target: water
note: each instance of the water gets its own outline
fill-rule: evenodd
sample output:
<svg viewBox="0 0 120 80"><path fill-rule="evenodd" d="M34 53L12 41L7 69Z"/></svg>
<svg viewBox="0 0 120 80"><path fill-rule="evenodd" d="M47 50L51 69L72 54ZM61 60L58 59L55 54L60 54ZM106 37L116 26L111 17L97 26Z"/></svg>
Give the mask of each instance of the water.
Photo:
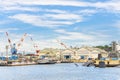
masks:
<svg viewBox="0 0 120 80"><path fill-rule="evenodd" d="M63 63L65 64L61 64L45 65L36 65L22 66L6 67L0 67L0 80L120 80L120 68L99 68L89 67L85 67L81 66L81 65L80 63L78 67L76 67L73 63L67 64Z"/></svg>

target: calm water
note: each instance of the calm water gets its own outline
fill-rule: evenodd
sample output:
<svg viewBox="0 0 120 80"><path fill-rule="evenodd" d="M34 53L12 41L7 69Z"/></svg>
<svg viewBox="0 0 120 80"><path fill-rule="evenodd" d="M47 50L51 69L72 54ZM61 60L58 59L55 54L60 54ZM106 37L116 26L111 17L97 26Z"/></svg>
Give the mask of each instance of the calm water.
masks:
<svg viewBox="0 0 120 80"><path fill-rule="evenodd" d="M62 64L46 65L36 65L24 66L8 67L0 67L0 80L120 80L120 68L99 68L89 67L85 67L81 66L81 65L80 63L78 67L77 67L72 63L70 64Z"/></svg>

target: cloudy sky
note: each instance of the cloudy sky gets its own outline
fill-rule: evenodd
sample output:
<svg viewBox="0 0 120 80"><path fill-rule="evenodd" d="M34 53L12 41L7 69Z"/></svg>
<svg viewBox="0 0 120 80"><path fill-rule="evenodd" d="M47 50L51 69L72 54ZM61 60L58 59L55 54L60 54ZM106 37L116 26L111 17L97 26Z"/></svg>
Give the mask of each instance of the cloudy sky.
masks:
<svg viewBox="0 0 120 80"><path fill-rule="evenodd" d="M119 40L120 32L120 0L0 0L0 46L0 50L3 51L5 50L5 45L8 45L7 38L4 32L8 32L11 39L12 43L19 43L20 39L24 33L28 34L23 43L22 42L21 50L34 50L33 48L33 44L38 44L39 48L42 49L46 47L53 47L51 48L62 47L57 43L56 39L61 41L65 43L68 46L72 45L73 46L90 45L88 46L95 45L101 45L108 44L112 41L115 40ZM33 43L30 39L31 36L33 39Z"/></svg>

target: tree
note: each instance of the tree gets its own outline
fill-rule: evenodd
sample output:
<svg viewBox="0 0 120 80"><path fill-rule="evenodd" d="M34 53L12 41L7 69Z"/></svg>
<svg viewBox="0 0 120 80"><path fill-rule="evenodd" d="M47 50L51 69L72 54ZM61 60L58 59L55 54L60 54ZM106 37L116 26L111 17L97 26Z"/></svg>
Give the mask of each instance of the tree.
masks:
<svg viewBox="0 0 120 80"><path fill-rule="evenodd" d="M108 52L112 51L112 47L108 45L103 45L105 46L95 46L95 48L97 48L102 49Z"/></svg>

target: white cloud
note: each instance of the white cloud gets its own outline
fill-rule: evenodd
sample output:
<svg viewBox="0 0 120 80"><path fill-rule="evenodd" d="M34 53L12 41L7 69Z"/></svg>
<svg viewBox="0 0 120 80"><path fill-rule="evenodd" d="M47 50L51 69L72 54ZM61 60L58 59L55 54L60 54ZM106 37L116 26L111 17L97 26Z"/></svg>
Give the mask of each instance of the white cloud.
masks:
<svg viewBox="0 0 120 80"><path fill-rule="evenodd" d="M112 25L115 27L119 28L120 30L120 21L119 20L117 21Z"/></svg>
<svg viewBox="0 0 120 80"><path fill-rule="evenodd" d="M18 28L6 28L4 29L0 29L0 33L5 33L6 32L19 30Z"/></svg>
<svg viewBox="0 0 120 80"><path fill-rule="evenodd" d="M86 0L86 2L79 0L23 0L0 0L0 10L8 11L12 12L13 9L17 12L15 14L14 11L13 11L14 15L12 14L7 14L9 15L13 15L13 16L9 16L9 18L18 20L25 23L31 24L35 26L44 27L49 27L51 28L61 26L65 26L74 24L78 22L82 22L84 18L83 19L83 15L89 15L93 14L97 12L97 10L102 9L102 10L116 13L120 13L120 2L119 0L115 0L103 2L93 2L95 3L87 2ZM108 42L106 41L101 40L110 36L105 34L100 33L96 33L96 32L88 34L80 32L67 31L63 30L54 30L60 35L56 38L63 40L68 40L66 41L73 40L82 40L87 42L82 42L82 44L94 44L98 45L104 42ZM48 8L41 9L41 5L49 5L66 6L70 6L74 7L72 8L73 10L75 6L76 7L81 9L80 10L72 11L68 7L68 10L64 9L61 10L56 7L53 8L55 9L46 9ZM35 43L38 43L40 48L51 47L51 46L55 47L59 47L59 45L53 44L50 43L52 42L45 40L38 40L40 41L35 41ZM25 50L29 51L31 50L33 46L29 40L28 40L23 43L23 47L21 47L21 51L22 50L26 49ZM20 39L22 35L13 34L12 36L11 34L11 39L15 42L19 41L19 37ZM30 14L22 14L22 12L18 12L21 11L43 12L42 13L41 15L35 15L39 13L35 13L34 15L29 13ZM8 32L12 30L20 30L16 28L10 28L8 29L1 29L0 32ZM1 42L0 46L1 45L4 45L9 44L4 41L1 41L0 44ZM119 24L120 22L118 21L116 25L116 27L120 27ZM73 28L77 31L79 31L77 27L75 28ZM1 50L5 50L5 47L3 46ZM96 41L98 40L102 41L100 42ZM3 24L3 23L4 22L0 23ZM18 11L15 10L20 10ZM84 7L84 11L83 9ZM79 14L81 15L78 15ZM7 39L6 40L7 42ZM91 42L88 42L89 41Z"/></svg>
<svg viewBox="0 0 120 80"><path fill-rule="evenodd" d="M46 14L43 16L54 19L67 20L82 20L81 16L79 15L69 13L66 13L62 14Z"/></svg>
<svg viewBox="0 0 120 80"><path fill-rule="evenodd" d="M95 32L90 32L91 35L95 35L100 38L109 38L111 36L104 33L102 33L99 31L97 32L93 31Z"/></svg>
<svg viewBox="0 0 120 80"><path fill-rule="evenodd" d="M58 30L55 30L55 32L57 32L64 35L59 36L58 39L63 40L61 39L65 40L63 39L68 40L94 40L96 38L94 36L82 33L78 32L68 32L64 30L60 30L62 29Z"/></svg>
<svg viewBox="0 0 120 80"><path fill-rule="evenodd" d="M82 10L79 10L74 13L84 15L86 16L87 14L87 16L95 14L95 13L100 12L96 9L86 9Z"/></svg>
<svg viewBox="0 0 120 80"><path fill-rule="evenodd" d="M118 20L112 24L113 28L117 28L116 32L118 35L119 37L120 33L120 20ZM118 39L120 38L118 37L117 37Z"/></svg>
<svg viewBox="0 0 120 80"><path fill-rule="evenodd" d="M31 7L27 7L15 6L4 6L6 7L1 7L1 10L6 11L18 11L16 10L23 11L28 11L35 12L40 11L40 9Z"/></svg>
<svg viewBox="0 0 120 80"><path fill-rule="evenodd" d="M64 10L54 9L42 9L40 10L46 12L59 13L66 13L68 12Z"/></svg>
<svg viewBox="0 0 120 80"><path fill-rule="evenodd" d="M108 2L103 2L105 3L101 2L98 2L94 4L93 3L93 7L94 7L107 10L107 11L115 13L120 13L120 7L119 9L120 5L120 1L110 1Z"/></svg>
<svg viewBox="0 0 120 80"><path fill-rule="evenodd" d="M54 31L57 32L59 34L57 38L61 40L71 40L75 41L73 40L77 41L75 40L80 41L88 41L86 42L91 41L91 42L94 41L92 42L97 41L95 42L99 41L103 41L107 42L105 40L111 41L109 40L111 36L106 34L107 33L95 32L85 32L87 33L79 32L73 32L72 30L72 32L64 30L65 29L58 29Z"/></svg>
<svg viewBox="0 0 120 80"><path fill-rule="evenodd" d="M78 46L92 46L105 45L107 44L108 45L112 42L108 40L93 40L91 41L84 41L73 43L76 44Z"/></svg>
<svg viewBox="0 0 120 80"><path fill-rule="evenodd" d="M17 4L11 5L10 5L6 3L6 5L2 3L0 3L1 7L0 5L0 11L14 11L12 12L17 11L24 11L37 12L46 12L59 13L66 13L66 11L65 10L53 9L43 9L39 7L33 6L24 6L26 5L23 6L18 4L17 6Z"/></svg>
<svg viewBox="0 0 120 80"><path fill-rule="evenodd" d="M72 1L68 0L70 1L66 0L54 0L48 1L50 0L43 0L45 1L41 0L35 0L37 1L31 0L24 0L26 1L20 0L13 0L15 1L7 0L3 0L1 1L0 2L1 4L6 5L54 5L67 6L85 6L89 4L90 3L77 1L70 0Z"/></svg>
<svg viewBox="0 0 120 80"><path fill-rule="evenodd" d="M64 14L45 14L40 16L25 14L19 14L12 16L11 16L8 18L19 20L25 23L28 23L36 26L43 27L52 27L66 25L70 25L75 23L80 22L82 21L82 17L79 15L66 13Z"/></svg>
<svg viewBox="0 0 120 80"><path fill-rule="evenodd" d="M96 32L85 32L87 33L79 32L67 31L63 29L58 29L54 31L57 32L58 36L56 37L58 40L62 40L62 41L66 42L66 43L68 47L71 46L75 46L79 47L83 45L86 46L91 46L104 45L108 44L109 46L109 44L112 40L110 38L111 36L104 33L103 34L99 32L98 33Z"/></svg>
<svg viewBox="0 0 120 80"><path fill-rule="evenodd" d="M75 0L43 0L45 1L41 0L35 0L37 1L31 0L24 0L26 1L20 0L13 0L15 1L11 0L1 0L0 3L1 6L13 6L20 5L25 6L23 5L33 6L40 5L38 6L43 5L51 5L66 6L81 7L85 7L98 8L108 10L108 11L118 13L116 12L120 13L120 7L119 9L120 5L120 1L118 0L112 0L104 2L98 2L100 1L96 2L92 3L94 2L89 2L85 1L87 2Z"/></svg>

